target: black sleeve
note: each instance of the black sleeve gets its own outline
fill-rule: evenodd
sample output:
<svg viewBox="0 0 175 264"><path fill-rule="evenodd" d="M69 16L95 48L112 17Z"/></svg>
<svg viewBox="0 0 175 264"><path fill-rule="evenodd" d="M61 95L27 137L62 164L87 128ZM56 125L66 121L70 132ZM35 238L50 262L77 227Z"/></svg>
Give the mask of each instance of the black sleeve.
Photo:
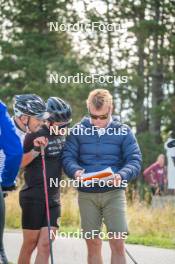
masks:
<svg viewBox="0 0 175 264"><path fill-rule="evenodd" d="M33 149L34 145L33 144L33 140L37 137L36 134L37 133L30 133L26 135L24 141L24 148L23 146L24 150L24 154L27 153Z"/></svg>
<svg viewBox="0 0 175 264"><path fill-rule="evenodd" d="M27 153L33 149L34 145L33 143L34 139L38 138L39 137L43 137L41 136L47 137L47 132L48 132L45 126L43 126L39 131L31 133L29 133L25 136L24 143L24 153Z"/></svg>

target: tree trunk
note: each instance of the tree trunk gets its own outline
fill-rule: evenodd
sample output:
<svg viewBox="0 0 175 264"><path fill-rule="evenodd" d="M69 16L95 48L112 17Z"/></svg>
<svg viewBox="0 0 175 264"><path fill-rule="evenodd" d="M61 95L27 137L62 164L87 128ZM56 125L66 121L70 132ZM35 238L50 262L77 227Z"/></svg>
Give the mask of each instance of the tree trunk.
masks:
<svg viewBox="0 0 175 264"><path fill-rule="evenodd" d="M158 60L159 46L159 34L157 29L155 27L153 38L154 43L153 52L153 58L152 63L153 61L153 67L151 76L152 78L152 90L151 88L152 96L152 107L150 125L150 131L154 137L156 142L157 142L158 144L162 142L160 132L161 126L161 116L159 107L163 99L163 87L162 89L163 82L163 78L161 60L160 61ZM160 20L160 5L159 0L155 0L155 20L157 23L157 27Z"/></svg>

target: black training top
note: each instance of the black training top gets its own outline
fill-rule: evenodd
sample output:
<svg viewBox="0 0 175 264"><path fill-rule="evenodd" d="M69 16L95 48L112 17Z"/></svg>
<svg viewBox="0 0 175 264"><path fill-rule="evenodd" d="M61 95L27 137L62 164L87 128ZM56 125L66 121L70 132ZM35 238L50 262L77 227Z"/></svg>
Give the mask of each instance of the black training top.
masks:
<svg viewBox="0 0 175 264"><path fill-rule="evenodd" d="M45 156L46 170L48 189L49 199L55 196L58 197L59 189L59 184L61 177L61 158L60 160L61 153L65 140L64 136L51 135L49 130L47 126L43 126L38 132L27 134L24 141L24 153L27 153L32 150L34 146L33 141L35 138L43 136L48 138L48 145L45 149ZM43 177L42 162L41 155L37 156L32 162L25 167L24 172L25 185L23 186L22 191L28 190L33 193L34 196L39 199L44 197L44 188Z"/></svg>

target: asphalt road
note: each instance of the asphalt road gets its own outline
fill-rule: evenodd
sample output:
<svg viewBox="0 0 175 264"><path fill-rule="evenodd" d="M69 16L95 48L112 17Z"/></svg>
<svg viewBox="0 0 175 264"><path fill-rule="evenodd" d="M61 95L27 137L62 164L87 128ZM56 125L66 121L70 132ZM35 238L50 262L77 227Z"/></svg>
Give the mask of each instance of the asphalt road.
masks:
<svg viewBox="0 0 175 264"><path fill-rule="evenodd" d="M86 264L86 258L87 254L86 247L84 240L79 239L67 238L57 238L54 244L53 250L54 252L54 260L55 260L54 264ZM148 247L140 245L126 245L128 251L132 254L139 264L175 264L175 250L172 250L152 247ZM13 264L17 264L17 259L22 241L22 236L21 232L17 231L6 231L4 240L5 244L6 251L9 259ZM108 242L103 242L103 254L104 264L110 264L110 250ZM132 264L133 263L127 256L128 264ZM34 257L36 253L35 251L32 258L32 264L34 263Z"/></svg>

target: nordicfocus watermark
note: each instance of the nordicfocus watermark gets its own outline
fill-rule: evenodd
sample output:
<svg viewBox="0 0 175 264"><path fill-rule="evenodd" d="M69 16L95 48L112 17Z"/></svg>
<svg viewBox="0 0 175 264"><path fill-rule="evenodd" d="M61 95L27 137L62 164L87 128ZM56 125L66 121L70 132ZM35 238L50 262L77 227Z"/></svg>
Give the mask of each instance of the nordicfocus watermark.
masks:
<svg viewBox="0 0 175 264"><path fill-rule="evenodd" d="M67 238L84 239L92 239L99 238L103 240L118 239L127 239L128 235L127 232L105 232L97 230L93 230L88 232L83 232L83 230L82 229L74 232L59 232L58 229L55 233L52 229L50 232L50 239L63 239Z"/></svg>
<svg viewBox="0 0 175 264"><path fill-rule="evenodd" d="M83 73L78 73L75 75L67 75L69 76L64 75L60 75L60 74L56 72L53 72L49 74L49 76L48 80L50 84L72 84L70 83L79 84L85 84L83 83L89 84L93 84L98 83L103 84L108 83L106 84L123 83L127 83L128 81L128 77L126 76L105 75L96 74L86 75Z"/></svg>
<svg viewBox="0 0 175 264"><path fill-rule="evenodd" d="M59 32L96 32L94 31L107 32L127 32L127 29L126 24L116 23L108 23L100 22L84 23L78 22L73 24L69 23L64 23L60 24L59 22L49 22L48 24L49 30L50 32L54 31Z"/></svg>
<svg viewBox="0 0 175 264"><path fill-rule="evenodd" d="M125 136L128 134L128 130L127 126L123 126L118 128L116 127L99 128L95 126L87 127L82 127L81 125L79 126L75 126L71 128L69 127L60 128L59 126L50 126L49 131L50 129L50 135L59 135L63 136L70 135L70 134L75 136L80 135L93 136L97 134L101 136L103 135L107 135L112 136L112 135L121 136Z"/></svg>
<svg viewBox="0 0 175 264"><path fill-rule="evenodd" d="M86 187L89 188L98 187L102 188L106 187L111 188L115 187L116 188L127 188L128 184L127 180L121 180L120 182L116 182L115 180L115 176L112 176L111 179L106 180L104 179L95 178L95 177L89 181L81 179L82 180L69 179L65 180L61 180L58 178L50 178L50 183L49 181L50 188L59 188L59 187L63 188L67 188L71 187L76 188Z"/></svg>

